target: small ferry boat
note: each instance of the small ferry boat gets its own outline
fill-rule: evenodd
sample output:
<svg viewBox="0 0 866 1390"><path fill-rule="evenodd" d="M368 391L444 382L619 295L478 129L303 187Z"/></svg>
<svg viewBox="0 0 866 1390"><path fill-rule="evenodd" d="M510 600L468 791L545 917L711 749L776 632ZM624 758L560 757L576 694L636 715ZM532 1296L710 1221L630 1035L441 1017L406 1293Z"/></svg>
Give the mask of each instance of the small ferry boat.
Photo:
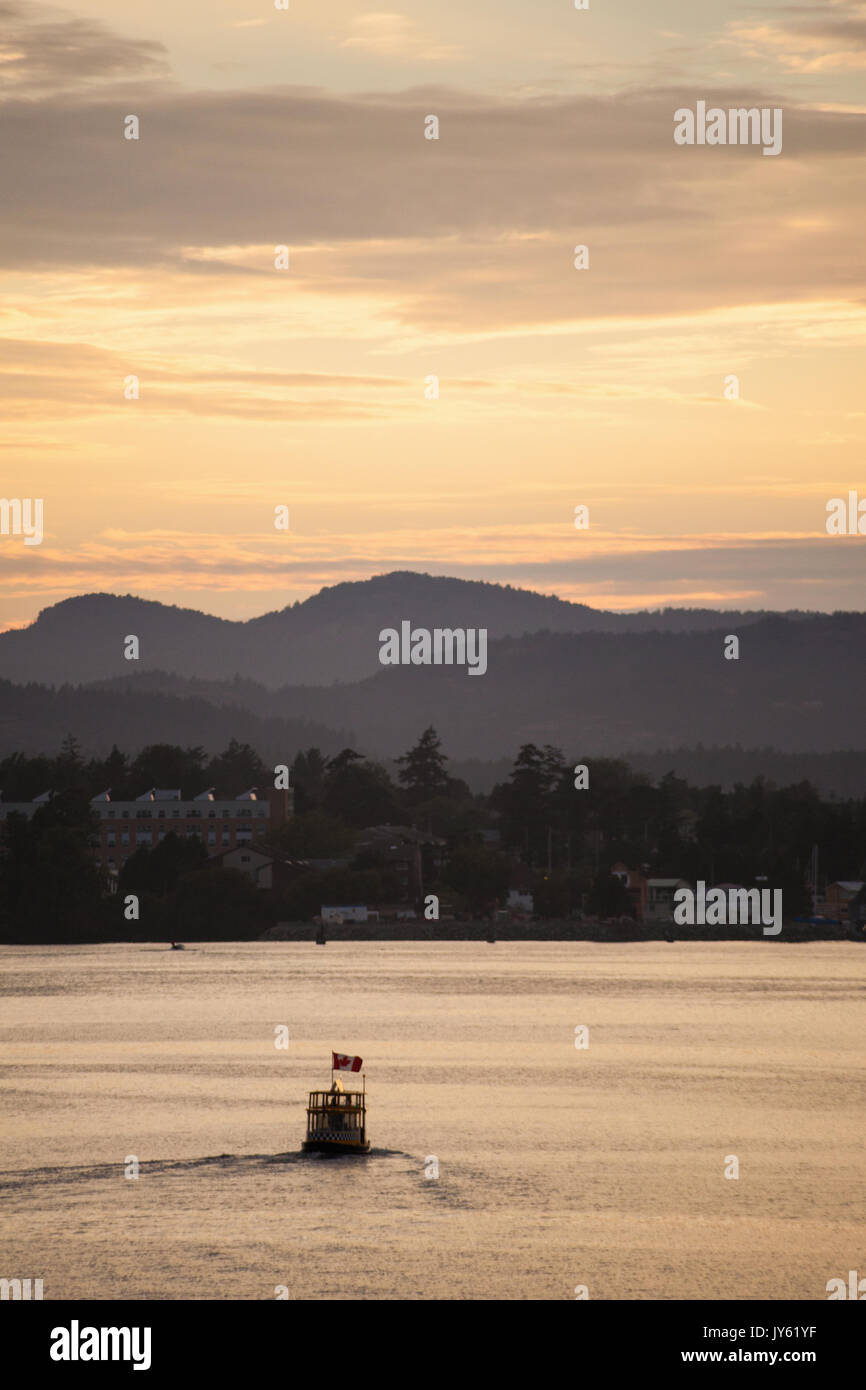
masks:
<svg viewBox="0 0 866 1390"><path fill-rule="evenodd" d="M349 1091L345 1089L339 1076L334 1077L334 1071L360 1071L362 1059L334 1053L332 1057L332 1080L330 1090L310 1092L307 1110L307 1133L301 1151L308 1152L360 1154L369 1152L370 1144L366 1136L366 1107L365 1078L362 1073L362 1091Z"/></svg>

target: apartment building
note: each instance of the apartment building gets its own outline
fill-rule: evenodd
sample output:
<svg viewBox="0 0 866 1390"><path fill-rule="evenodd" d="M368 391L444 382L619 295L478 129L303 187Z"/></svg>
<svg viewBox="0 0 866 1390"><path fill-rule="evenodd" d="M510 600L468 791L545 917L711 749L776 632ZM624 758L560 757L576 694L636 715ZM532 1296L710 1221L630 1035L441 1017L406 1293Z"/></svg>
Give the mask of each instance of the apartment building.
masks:
<svg viewBox="0 0 866 1390"><path fill-rule="evenodd" d="M219 798L214 788L209 788L192 797L184 798L181 789L151 788L133 800L113 800L109 789L91 800L91 808L98 820L95 854L104 869L118 871L130 855L143 846L152 849L170 833L200 839L209 856L259 840L292 815L293 793L290 789L252 788L233 798ZM40 805L51 799L52 792L47 792L29 802L12 803L0 801L0 824L12 811L32 817Z"/></svg>

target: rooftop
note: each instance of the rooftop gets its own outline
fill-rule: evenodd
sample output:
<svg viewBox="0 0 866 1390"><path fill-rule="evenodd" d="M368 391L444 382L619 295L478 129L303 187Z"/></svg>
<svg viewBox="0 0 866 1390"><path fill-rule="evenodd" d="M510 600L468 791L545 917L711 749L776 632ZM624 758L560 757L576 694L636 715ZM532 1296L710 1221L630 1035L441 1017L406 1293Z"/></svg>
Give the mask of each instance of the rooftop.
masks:
<svg viewBox="0 0 866 1390"><path fill-rule="evenodd" d="M105 803L128 804L148 802L213 801L217 799L223 801L259 801L258 788L251 788L235 796L217 796L215 788L211 787L202 792L184 798L181 788L167 789L154 787L133 798L112 798L110 787L89 799L92 803ZM49 802L58 794L51 790L47 790L29 801L25 800L12 803L7 800L5 804L41 804ZM5 800L0 791L0 802Z"/></svg>

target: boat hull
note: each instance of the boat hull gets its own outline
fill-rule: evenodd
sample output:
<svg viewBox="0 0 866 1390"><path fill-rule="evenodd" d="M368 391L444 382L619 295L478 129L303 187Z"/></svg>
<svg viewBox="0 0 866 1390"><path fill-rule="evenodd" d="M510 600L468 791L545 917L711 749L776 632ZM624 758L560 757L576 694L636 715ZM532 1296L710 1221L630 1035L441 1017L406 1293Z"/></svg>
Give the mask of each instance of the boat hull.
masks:
<svg viewBox="0 0 866 1390"><path fill-rule="evenodd" d="M332 1155L347 1154L367 1154L370 1150L370 1141L350 1142L330 1141L325 1139L307 1140L302 1143L302 1152L318 1152Z"/></svg>

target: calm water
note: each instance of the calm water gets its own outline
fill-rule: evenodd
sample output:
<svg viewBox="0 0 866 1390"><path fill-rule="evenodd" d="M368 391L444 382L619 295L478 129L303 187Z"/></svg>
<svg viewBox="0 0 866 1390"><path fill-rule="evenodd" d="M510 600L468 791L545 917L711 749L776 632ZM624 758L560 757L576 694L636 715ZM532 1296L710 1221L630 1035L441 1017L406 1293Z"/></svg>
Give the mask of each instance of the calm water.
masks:
<svg viewBox="0 0 866 1390"><path fill-rule="evenodd" d="M571 1299L579 1283L595 1298L826 1298L826 1280L866 1266L862 1220L864 1192L864 949L854 944L331 943L325 948L290 943L203 944L180 954L155 946L0 949L2 1132L0 1163L0 1277L43 1277L45 1297L268 1299L284 1284L292 1298ZM307 1089L328 1084L331 1047L364 1056L373 1152L367 1159L299 1158ZM574 1048L575 1025L589 1026L589 1049ZM122 1175L129 1154L141 1162L137 1181ZM289 1050L274 1047L274 1029L289 1027ZM728 1154L739 1159L739 1180L723 1177Z"/></svg>

